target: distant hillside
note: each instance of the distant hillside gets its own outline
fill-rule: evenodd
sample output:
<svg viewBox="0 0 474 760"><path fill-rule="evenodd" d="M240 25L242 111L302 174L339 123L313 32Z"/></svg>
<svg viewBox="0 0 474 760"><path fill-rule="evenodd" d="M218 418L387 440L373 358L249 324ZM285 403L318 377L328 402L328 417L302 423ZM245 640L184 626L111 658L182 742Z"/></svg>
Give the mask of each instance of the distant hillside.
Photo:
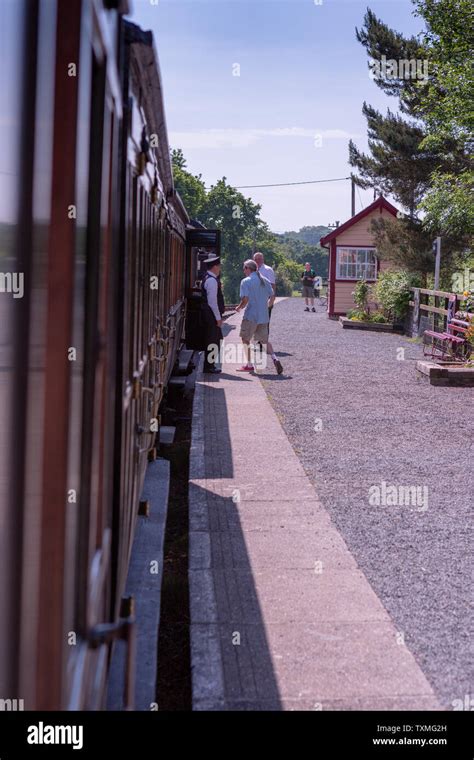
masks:
<svg viewBox="0 0 474 760"><path fill-rule="evenodd" d="M328 234L331 230L325 226L320 225L316 226L303 226L298 232L290 231L283 233L283 237L288 237L305 243L309 245L318 245L321 238Z"/></svg>
<svg viewBox="0 0 474 760"><path fill-rule="evenodd" d="M317 226L306 226L297 231L288 231L284 233L278 234L276 236L287 258L301 265L308 261L315 270L317 274L327 278L328 274L328 251L320 246L319 242L321 238L330 232L330 228L321 225Z"/></svg>

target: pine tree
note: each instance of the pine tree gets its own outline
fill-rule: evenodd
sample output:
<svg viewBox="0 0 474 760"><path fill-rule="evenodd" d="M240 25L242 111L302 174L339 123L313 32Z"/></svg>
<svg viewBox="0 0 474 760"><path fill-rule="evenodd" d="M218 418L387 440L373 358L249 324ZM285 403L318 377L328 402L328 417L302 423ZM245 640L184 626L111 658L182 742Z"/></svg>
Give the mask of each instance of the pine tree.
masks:
<svg viewBox="0 0 474 760"><path fill-rule="evenodd" d="M408 62L426 60L426 50L415 37L407 38L387 26L369 9L365 15L362 30L356 29L356 37L367 50L375 84L387 94L398 98L401 111L410 118L405 118L388 110L385 116L365 102L362 111L367 120L370 155L360 152L352 140L349 144L349 162L359 173L353 177L357 184L366 189L371 187L384 194L391 194L407 210L413 220L416 216L416 209L430 184L431 174L444 164L438 152L420 148L420 144L427 134L422 122L414 117L418 101L418 80L408 77L394 76L391 61L409 68Z"/></svg>
<svg viewBox="0 0 474 760"><path fill-rule="evenodd" d="M423 60L427 59L427 49L415 37L405 38L402 34L391 29L377 17L369 8L364 17L364 24L361 30L356 28L356 39L366 48L369 59L368 67L374 71L372 62L381 62L384 58L388 61L400 61ZM417 100L418 86L417 80L409 77L400 78L395 76L389 67L385 68L381 67L377 76L373 76L375 84L389 96L399 97L401 110L409 115L413 115Z"/></svg>
<svg viewBox="0 0 474 760"><path fill-rule="evenodd" d="M375 84L387 94L398 99L400 115L388 110L385 116L364 102L363 110L368 126L369 154L362 153L351 140L349 147L349 162L358 172L353 179L363 188L372 187L383 193L391 194L409 213L409 219L403 226L403 245L399 247L400 255L398 263L415 269L418 261L419 271L429 271L432 255L428 241L433 234L450 234L444 240L444 255L453 258L466 245L466 202L467 196L466 133L458 129L459 111L466 112L466 96L454 107L462 85L467 89L464 63L468 43L456 41L462 37L462 27L467 28L468 0L415 0L419 15L426 19L428 31L421 41L414 37L407 38L389 27L368 10L361 30L356 29L357 39L367 50ZM394 248L394 229L382 222L376 231L379 246L392 250L392 261L397 258ZM449 119L442 120L447 109L437 110L437 106L451 94ZM444 203L448 211L448 217L444 214L444 225L436 224L442 216L440 208ZM417 217L417 212L424 208L428 213L422 224ZM453 47L457 53L455 77L452 64ZM448 201L447 192L457 199L457 205ZM455 128L439 129L447 123ZM460 209L464 209L464 223L461 219ZM451 26L456 46L450 38ZM435 115L439 119L434 130ZM433 29L435 20L439 28Z"/></svg>
<svg viewBox="0 0 474 760"><path fill-rule="evenodd" d="M360 172L355 178L357 184L365 189L373 187L383 194L393 195L409 213L412 219L415 215L417 206L429 186L431 173L437 168L439 161L436 153L432 153L429 149L421 150L419 146L425 135L421 127L415 123L411 123L388 110L386 117L365 102L362 110L367 120L370 155L360 152L352 140L349 144L349 163Z"/></svg>

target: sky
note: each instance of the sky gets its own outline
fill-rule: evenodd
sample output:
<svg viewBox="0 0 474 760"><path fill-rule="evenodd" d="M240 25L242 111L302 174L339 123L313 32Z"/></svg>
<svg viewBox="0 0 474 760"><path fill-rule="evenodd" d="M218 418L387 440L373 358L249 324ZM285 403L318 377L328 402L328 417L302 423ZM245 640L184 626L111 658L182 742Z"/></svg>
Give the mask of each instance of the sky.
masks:
<svg viewBox="0 0 474 760"><path fill-rule="evenodd" d="M385 95L369 77L367 53L355 36L355 27L361 27L367 6L392 27L409 36L422 31L422 21L413 16L412 0L238 0L131 0L131 20L154 33L162 76L170 147L183 149L189 172L201 174L208 187L224 175L232 186L241 186L349 177L351 169L348 163L348 142L351 137L360 149L367 149L366 122L361 111L364 100L383 111L388 107L396 111L398 101ZM346 221L351 212L351 181L318 184L241 190L262 206L261 215L273 231L297 230L303 226ZM356 212L373 201L373 191L356 190Z"/></svg>

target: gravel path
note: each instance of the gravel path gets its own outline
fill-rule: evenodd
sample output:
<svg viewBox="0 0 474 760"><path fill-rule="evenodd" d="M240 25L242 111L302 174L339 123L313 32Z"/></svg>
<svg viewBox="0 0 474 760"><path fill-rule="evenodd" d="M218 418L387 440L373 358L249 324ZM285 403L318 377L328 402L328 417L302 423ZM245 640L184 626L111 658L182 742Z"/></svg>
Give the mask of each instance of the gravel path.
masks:
<svg viewBox="0 0 474 760"><path fill-rule="evenodd" d="M402 336L343 330L323 312L305 314L301 299L293 298L279 303L272 314L271 339L284 367L284 375L265 374L261 380L297 454L358 563L393 620L402 640L410 648L445 708L453 710L455 700L474 699L473 610L472 538L474 489L472 413L474 390L469 388L439 388L417 379L414 365L421 353L421 347ZM410 486L419 488L417 500L406 506L384 505L383 482L396 488ZM405 349L404 360L396 359L400 348ZM373 504L380 492L380 505Z"/></svg>

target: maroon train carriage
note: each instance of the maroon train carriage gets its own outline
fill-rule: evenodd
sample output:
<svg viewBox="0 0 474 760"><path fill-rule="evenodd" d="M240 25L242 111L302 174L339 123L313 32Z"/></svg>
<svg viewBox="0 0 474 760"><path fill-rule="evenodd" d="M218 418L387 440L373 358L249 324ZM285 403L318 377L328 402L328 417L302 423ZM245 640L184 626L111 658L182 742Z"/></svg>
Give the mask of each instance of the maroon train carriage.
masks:
<svg viewBox="0 0 474 760"><path fill-rule="evenodd" d="M19 702L26 709L104 709L112 642L122 637L131 645L135 626L123 599L140 495L148 461L156 455L156 433L150 431L150 419L159 420L160 408L183 340L187 297L198 278L198 255L203 246L173 185L160 74L152 35L125 21L126 0L18 0L0 4L2 100L0 126L0 272L4 292L0 293L0 383L2 410L0 433L0 701L5 710ZM200 230L212 250L219 251L219 234ZM23 293L12 292L21 274ZM129 649L129 666L133 670L133 648Z"/></svg>

